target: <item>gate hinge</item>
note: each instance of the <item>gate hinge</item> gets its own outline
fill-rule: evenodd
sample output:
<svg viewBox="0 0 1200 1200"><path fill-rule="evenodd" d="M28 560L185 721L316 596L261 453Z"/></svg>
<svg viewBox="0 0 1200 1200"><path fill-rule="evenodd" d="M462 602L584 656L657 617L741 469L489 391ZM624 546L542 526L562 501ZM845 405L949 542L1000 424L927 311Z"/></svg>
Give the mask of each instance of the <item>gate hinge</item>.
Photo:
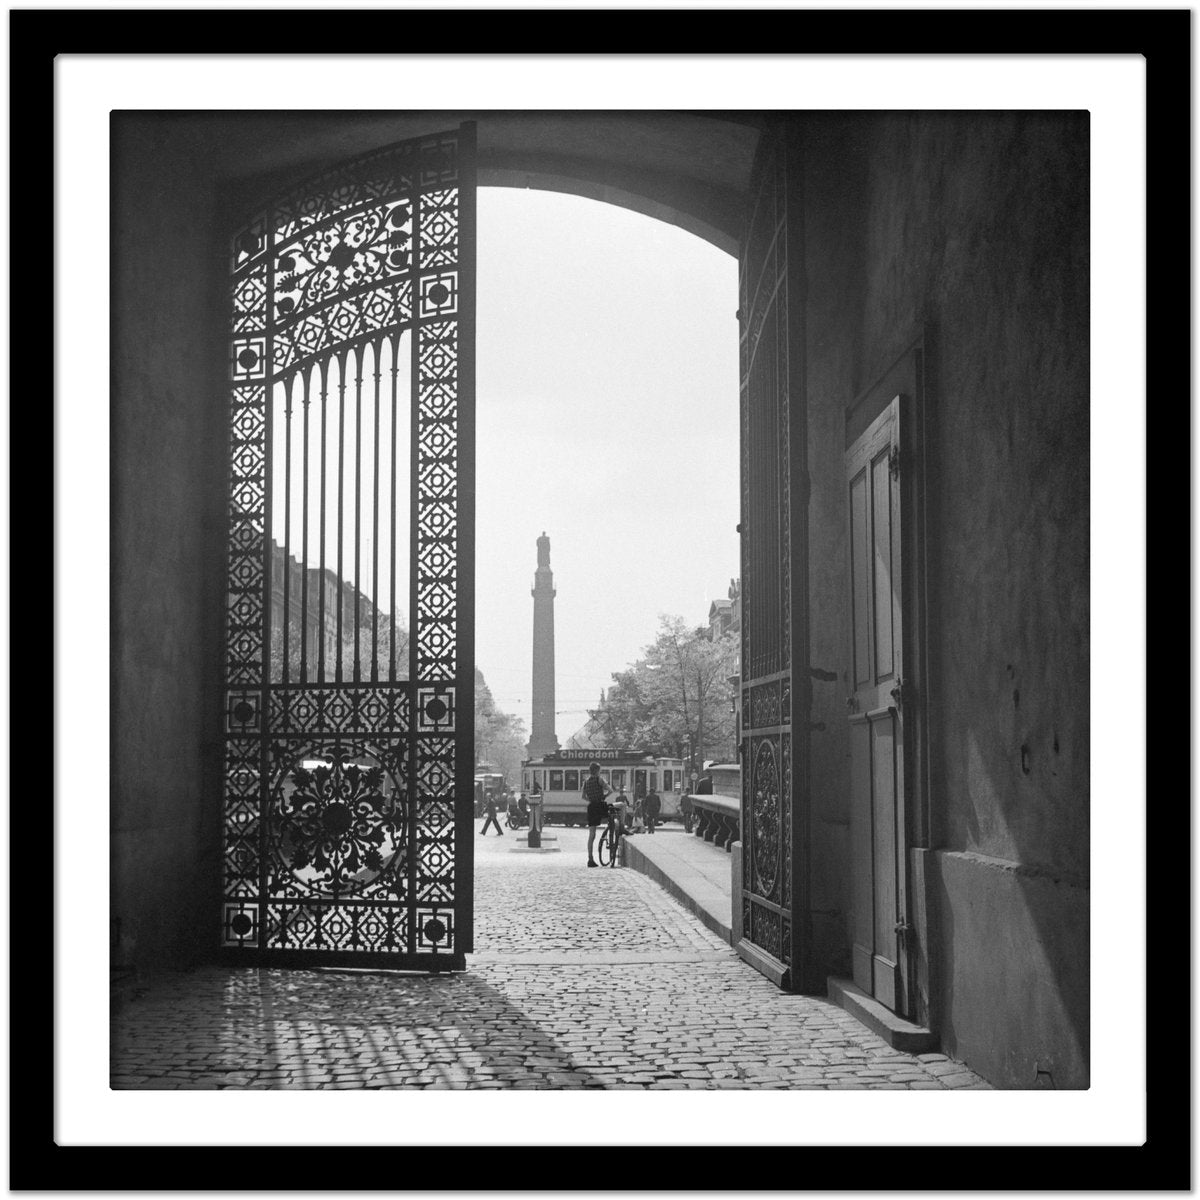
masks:
<svg viewBox="0 0 1200 1200"><path fill-rule="evenodd" d="M893 478L899 478L901 467L901 453L898 445L893 445L889 454L888 460L890 473Z"/></svg>

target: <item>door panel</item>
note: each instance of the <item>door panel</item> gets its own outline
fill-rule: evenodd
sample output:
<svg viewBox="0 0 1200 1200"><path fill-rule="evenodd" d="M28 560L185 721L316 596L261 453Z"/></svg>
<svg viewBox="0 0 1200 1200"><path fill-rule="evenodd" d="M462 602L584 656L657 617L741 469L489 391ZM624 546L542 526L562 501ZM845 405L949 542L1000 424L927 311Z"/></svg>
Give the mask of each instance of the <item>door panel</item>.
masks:
<svg viewBox="0 0 1200 1200"><path fill-rule="evenodd" d="M906 867L907 831L904 786L902 571L900 512L899 438L901 397L897 397L853 445L847 455L852 680L854 685L848 699L851 766L851 857L854 874L853 966L856 984L902 1015L909 1012Z"/></svg>
<svg viewBox="0 0 1200 1200"><path fill-rule="evenodd" d="M869 715L873 810L874 960L873 968L874 996L890 1008L897 1009L897 988L896 984L898 955L895 928L897 920L897 842L896 785L894 765L894 720L891 709Z"/></svg>
<svg viewBox="0 0 1200 1200"><path fill-rule="evenodd" d="M459 967L472 941L472 721L459 719L458 700L473 696L474 130L462 129L402 142L333 169L272 204L234 238L232 249L231 478L222 944L241 961L386 962L388 966Z"/></svg>
<svg viewBox="0 0 1200 1200"><path fill-rule="evenodd" d="M871 749L871 731L865 716L852 716L850 723L851 781L851 803L850 820L853 896L853 930L852 961L854 982L868 994L874 994L874 912L873 883L874 877L873 844Z"/></svg>
<svg viewBox="0 0 1200 1200"><path fill-rule="evenodd" d="M853 679L856 688L869 682L872 670L870 604L870 563L868 543L869 516L868 501L868 477L865 470L858 473L850 484L852 603L853 625Z"/></svg>
<svg viewBox="0 0 1200 1200"><path fill-rule="evenodd" d="M891 490L886 450L871 462L871 477L874 592L872 610L872 626L874 634L875 656L874 668L876 683L891 678L894 670L893 648L891 503Z"/></svg>

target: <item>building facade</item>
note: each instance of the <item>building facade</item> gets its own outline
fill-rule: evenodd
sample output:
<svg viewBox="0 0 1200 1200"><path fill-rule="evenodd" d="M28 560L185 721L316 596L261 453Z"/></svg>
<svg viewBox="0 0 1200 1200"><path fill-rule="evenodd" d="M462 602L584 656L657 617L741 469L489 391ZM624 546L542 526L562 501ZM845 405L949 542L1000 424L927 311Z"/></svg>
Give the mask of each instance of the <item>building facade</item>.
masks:
<svg viewBox="0 0 1200 1200"><path fill-rule="evenodd" d="M370 679L373 660L375 674L381 678L407 679L408 671L408 635L401 621L381 611L351 583L340 580L332 569L308 568L272 540L271 545L272 565L271 580L272 676L282 681L286 662L288 680L324 678L331 681L338 675L339 659L343 676L350 678L356 673Z"/></svg>

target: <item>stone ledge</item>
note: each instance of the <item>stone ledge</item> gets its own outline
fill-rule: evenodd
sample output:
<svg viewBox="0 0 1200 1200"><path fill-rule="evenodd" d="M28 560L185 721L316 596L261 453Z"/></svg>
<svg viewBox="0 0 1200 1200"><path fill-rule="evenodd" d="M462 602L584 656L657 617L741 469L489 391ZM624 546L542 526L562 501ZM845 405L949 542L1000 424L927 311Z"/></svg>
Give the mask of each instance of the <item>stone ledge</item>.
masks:
<svg viewBox="0 0 1200 1200"><path fill-rule="evenodd" d="M470 953L469 967L511 966L515 967L538 966L565 966L598 967L615 965L668 964L728 964L731 960L730 950L605 950L589 949L585 950L541 950Z"/></svg>
<svg viewBox="0 0 1200 1200"><path fill-rule="evenodd" d="M827 981L828 996L833 1001L882 1038L893 1048L911 1053L926 1053L936 1051L939 1046L939 1038L933 1031L903 1019L864 992L848 979L829 977Z"/></svg>
<svg viewBox="0 0 1200 1200"><path fill-rule="evenodd" d="M664 889L714 933L728 943L733 944L731 918L722 919L722 914L730 910L730 898L682 860L670 862L670 870L679 877L675 878L639 848L641 839L662 836L642 834L633 839L622 837L620 845L622 866L635 870L647 876Z"/></svg>
<svg viewBox="0 0 1200 1200"><path fill-rule="evenodd" d="M740 957L767 978L780 989L786 989L789 985L789 968L760 947L743 937L736 943L735 948Z"/></svg>

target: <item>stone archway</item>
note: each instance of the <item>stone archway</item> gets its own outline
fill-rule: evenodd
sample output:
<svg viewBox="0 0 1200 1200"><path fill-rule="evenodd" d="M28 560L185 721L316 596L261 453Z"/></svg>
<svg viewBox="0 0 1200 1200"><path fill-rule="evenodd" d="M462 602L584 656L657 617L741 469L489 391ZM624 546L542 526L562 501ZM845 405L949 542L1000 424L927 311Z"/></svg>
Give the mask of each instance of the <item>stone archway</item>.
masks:
<svg viewBox="0 0 1200 1200"><path fill-rule="evenodd" d="M114 421L115 545L114 792L118 798L113 841L114 951L119 961L189 961L209 956L211 943L200 914L214 906L211 864L224 854L220 823L205 813L205 798L222 790L221 730L210 710L211 698L221 687L223 540L227 487L221 368L227 316L223 274L228 232L258 202L331 162L477 115L479 119L479 184L560 190L617 204L687 229L729 252L736 250L758 130L757 120L738 114L269 114L125 114L114 123L116 308L120 314L115 363ZM154 546L172 545L178 563L165 573L154 561ZM173 786L164 796L158 766L166 758L173 762Z"/></svg>

